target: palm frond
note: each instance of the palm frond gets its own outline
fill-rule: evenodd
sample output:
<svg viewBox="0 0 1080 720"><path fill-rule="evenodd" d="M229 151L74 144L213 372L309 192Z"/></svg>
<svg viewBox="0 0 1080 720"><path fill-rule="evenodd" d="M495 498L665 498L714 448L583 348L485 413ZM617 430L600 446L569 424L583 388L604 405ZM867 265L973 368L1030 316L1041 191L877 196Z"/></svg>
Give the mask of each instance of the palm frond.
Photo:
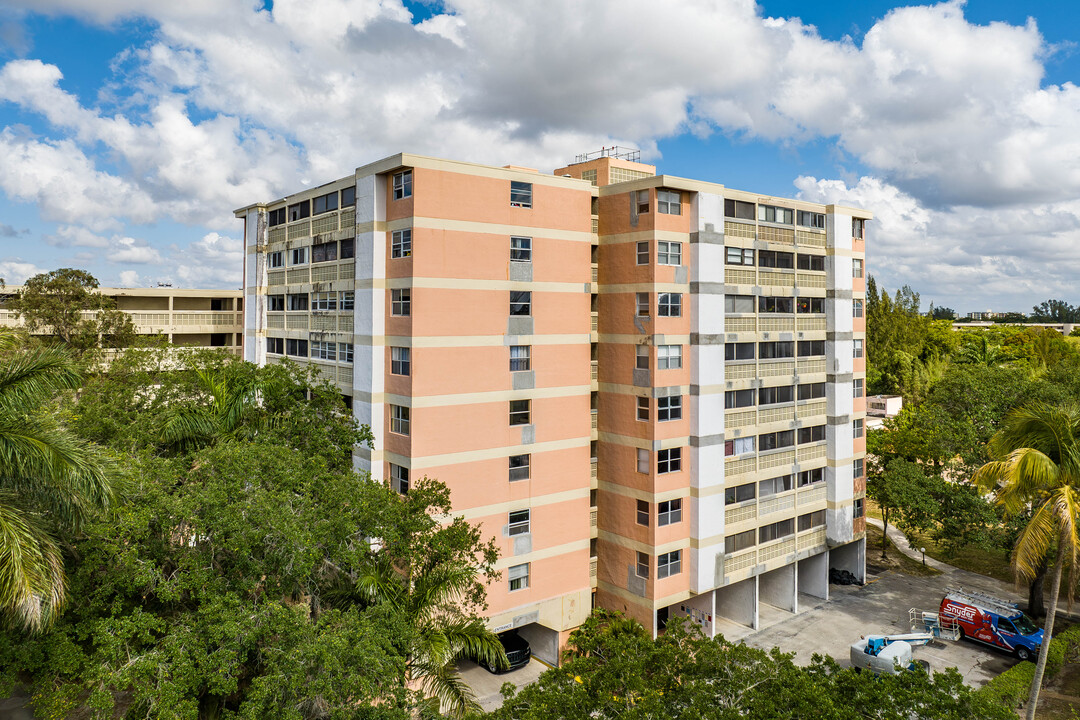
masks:
<svg viewBox="0 0 1080 720"><path fill-rule="evenodd" d="M81 376L72 357L60 347L39 347L8 355L0 363L0 413L7 416L25 414L39 407L59 391L78 388L81 382Z"/></svg>
<svg viewBox="0 0 1080 720"><path fill-rule="evenodd" d="M0 497L0 606L9 610L18 624L29 630L36 631L47 625L63 604L65 597L65 580L62 557L57 545L34 516L23 511L13 503L16 499L12 493L2 493Z"/></svg>
<svg viewBox="0 0 1080 720"><path fill-rule="evenodd" d="M215 416L205 408L188 406L175 408L169 411L162 425L160 433L160 442L167 447L176 447L182 450L192 449L207 443L216 435L219 427Z"/></svg>
<svg viewBox="0 0 1080 720"><path fill-rule="evenodd" d="M1013 558L1014 568L1021 576L1029 580L1035 577L1043 560L1054 545L1058 529L1058 518L1055 509L1051 503L1045 502L1036 508L1032 517L1021 531L1016 542Z"/></svg>
<svg viewBox="0 0 1080 720"><path fill-rule="evenodd" d="M438 700L442 712L453 718L464 718L467 713L477 711L481 709L471 689L451 665L439 665L419 663L414 665L414 677L419 683L424 694Z"/></svg>

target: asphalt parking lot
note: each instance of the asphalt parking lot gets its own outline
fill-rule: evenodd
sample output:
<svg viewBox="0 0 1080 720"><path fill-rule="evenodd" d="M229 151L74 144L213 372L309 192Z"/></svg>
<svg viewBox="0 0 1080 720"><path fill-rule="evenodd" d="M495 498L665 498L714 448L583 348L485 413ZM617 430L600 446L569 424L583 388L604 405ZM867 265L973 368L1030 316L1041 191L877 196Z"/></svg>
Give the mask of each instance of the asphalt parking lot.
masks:
<svg viewBox="0 0 1080 720"><path fill-rule="evenodd" d="M797 615L764 605L761 615L764 627L756 632L732 625L724 636L765 650L777 646L786 652L794 652L796 663L808 665L814 652L829 654L844 667L849 667L849 646L863 635L910 632L909 608L936 612L947 587L960 586L1019 602L1023 600L1010 586L990 578L954 568L947 568L942 575L930 577L914 577L890 570L874 575L868 567L867 584L863 586L830 585L830 602L800 594L800 611ZM1015 657L969 641L936 641L929 645L914 648L914 658L926 660L934 672L956 666L967 685L977 688L1018 662Z"/></svg>

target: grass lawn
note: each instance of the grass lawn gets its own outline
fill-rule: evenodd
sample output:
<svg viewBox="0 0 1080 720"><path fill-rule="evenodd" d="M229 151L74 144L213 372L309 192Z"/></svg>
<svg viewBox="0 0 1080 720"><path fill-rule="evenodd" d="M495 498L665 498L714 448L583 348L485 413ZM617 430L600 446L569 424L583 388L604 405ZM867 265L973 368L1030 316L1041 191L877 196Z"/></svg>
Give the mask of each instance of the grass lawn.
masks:
<svg viewBox="0 0 1080 720"><path fill-rule="evenodd" d="M932 576L942 574L938 570L924 565L919 561L909 558L897 549L889 541L887 547L887 559L883 560L881 554L882 531L875 526L867 524L866 531L866 564L876 569L881 568L893 570L910 575L921 576Z"/></svg>
<svg viewBox="0 0 1080 720"><path fill-rule="evenodd" d="M1010 565L1009 553L1004 550L993 548L967 547L953 553L947 552L925 535L915 534L909 538L913 547L926 548L927 556L965 570L988 576L1011 584L1015 580ZM881 520L880 509L873 501L866 499L866 515ZM878 543L880 545L880 531L877 531ZM871 527L868 523L868 534Z"/></svg>

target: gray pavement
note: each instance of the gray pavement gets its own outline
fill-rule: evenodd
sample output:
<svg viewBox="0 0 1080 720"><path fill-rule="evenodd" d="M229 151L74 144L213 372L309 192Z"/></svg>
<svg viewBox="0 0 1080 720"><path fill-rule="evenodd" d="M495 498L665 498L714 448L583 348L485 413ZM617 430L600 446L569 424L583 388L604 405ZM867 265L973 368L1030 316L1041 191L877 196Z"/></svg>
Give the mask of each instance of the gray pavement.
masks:
<svg viewBox="0 0 1080 720"><path fill-rule="evenodd" d="M502 706L503 698L500 689L505 682L511 682L519 689L535 681L550 667L533 657L529 664L514 671L500 674L493 674L469 660L461 660L457 665L457 669L465 683L473 690L482 708L487 712Z"/></svg>

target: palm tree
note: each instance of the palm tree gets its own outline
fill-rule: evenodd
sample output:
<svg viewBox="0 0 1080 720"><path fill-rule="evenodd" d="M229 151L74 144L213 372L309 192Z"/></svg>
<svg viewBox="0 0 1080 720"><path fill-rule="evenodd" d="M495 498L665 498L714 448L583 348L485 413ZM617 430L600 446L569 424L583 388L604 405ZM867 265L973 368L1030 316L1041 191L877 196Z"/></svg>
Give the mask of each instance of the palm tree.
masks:
<svg viewBox="0 0 1080 720"><path fill-rule="evenodd" d="M452 717L464 717L468 712L481 710L472 691L461 679L453 665L458 659L467 658L492 668L507 668L508 661L498 637L479 618L466 616L457 609L457 602L476 581L476 568L458 565L443 565L427 568L422 573L405 568L383 553L359 573L355 585L357 594L370 602L385 602L411 621L415 632L415 640L407 655L407 680L416 685L430 699L429 714L438 716L439 708Z"/></svg>
<svg viewBox="0 0 1080 720"><path fill-rule="evenodd" d="M0 334L0 608L13 616L16 623L29 630L38 630L48 625L64 604L66 585L59 531L77 532L92 514L109 507L113 499L110 463L97 447L76 437L60 425L48 406L60 391L78 389L82 380L70 355L60 347L27 347L22 339L10 334Z"/></svg>
<svg viewBox="0 0 1080 720"><path fill-rule="evenodd" d="M1041 403L1014 410L1007 415L1001 430L990 440L989 449L995 459L978 470L974 479L982 488L995 491L997 501L1010 514L1022 513L1030 508L1032 516L1019 536L1013 555L1013 567L1018 574L1029 580L1035 577L1048 554L1054 553L1051 598L1045 621L1044 635L1026 710L1028 720L1034 718L1054 625L1063 569L1067 563L1075 570L1080 560L1080 534L1077 526L1080 515L1080 406L1069 404L1056 406Z"/></svg>
<svg viewBox="0 0 1080 720"><path fill-rule="evenodd" d="M190 404L174 406L167 411L160 432L160 440L163 445L182 451L198 448L228 437L252 436L257 432L260 420L257 416L258 397L260 388L257 380L238 372L231 372L230 368L218 369L200 367L195 370L198 388L209 402L205 404Z"/></svg>
<svg viewBox="0 0 1080 720"><path fill-rule="evenodd" d="M960 362L991 367L999 365L1004 359L999 345L990 343L985 333L980 333L974 341L966 344L960 351L958 355Z"/></svg>

